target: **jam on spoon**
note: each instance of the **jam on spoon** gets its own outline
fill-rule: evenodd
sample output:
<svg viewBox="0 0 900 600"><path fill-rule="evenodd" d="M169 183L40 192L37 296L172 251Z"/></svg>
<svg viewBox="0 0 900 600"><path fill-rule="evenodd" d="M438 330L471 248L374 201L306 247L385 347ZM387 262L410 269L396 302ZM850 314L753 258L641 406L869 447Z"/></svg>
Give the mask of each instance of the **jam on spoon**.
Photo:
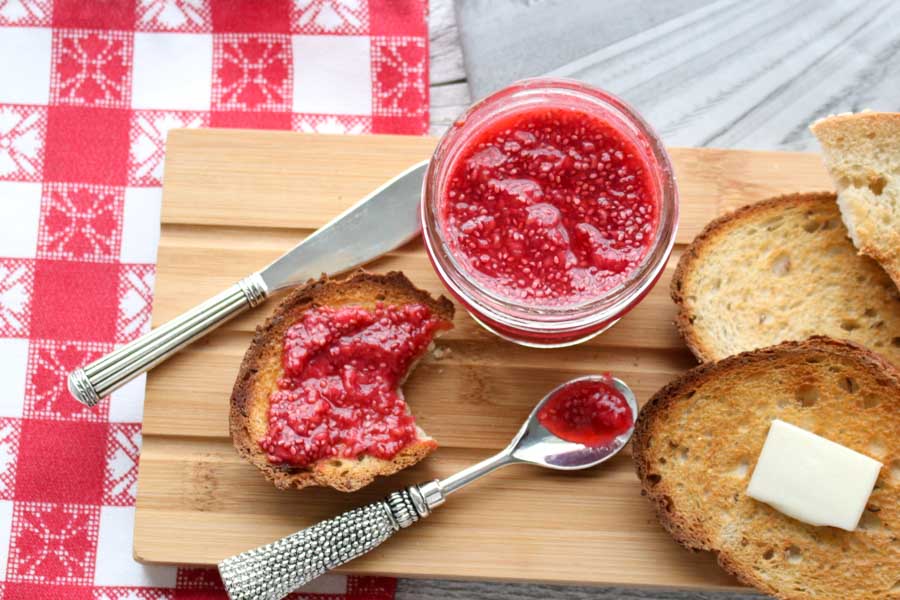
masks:
<svg viewBox="0 0 900 600"><path fill-rule="evenodd" d="M564 440L589 446L602 446L608 444L630 429L634 423L633 413L625 397L614 385L610 375L607 373L600 377L574 382L555 391L544 404L537 416L540 423L551 433Z"/></svg>

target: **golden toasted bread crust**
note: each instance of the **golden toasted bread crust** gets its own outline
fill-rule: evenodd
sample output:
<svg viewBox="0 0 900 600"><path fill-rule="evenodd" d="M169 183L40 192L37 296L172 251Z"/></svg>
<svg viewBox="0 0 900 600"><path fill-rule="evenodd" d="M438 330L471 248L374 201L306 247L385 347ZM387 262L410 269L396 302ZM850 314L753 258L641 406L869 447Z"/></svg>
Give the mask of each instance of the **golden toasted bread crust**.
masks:
<svg viewBox="0 0 900 600"><path fill-rule="evenodd" d="M810 128L822 145L826 165L839 191L838 199L844 221L853 234L854 243L861 253L879 262L900 289L900 197L896 186L891 184L900 174L900 113L864 111L856 114L848 113L828 116L813 123ZM882 193L893 198L888 201Z"/></svg>
<svg viewBox="0 0 900 600"><path fill-rule="evenodd" d="M900 447L896 434L900 429L900 372L884 359L858 344L816 336L801 342L787 342L700 365L659 390L642 409L633 434L633 458L644 495L653 503L658 519L678 543L689 549L715 552L720 565L743 582L784 600L861 598L874 599L891 598L900 575L900 554L895 533L900 525ZM885 464L858 531L852 532L804 524L746 496L745 489L772 419L781 418L872 456Z"/></svg>
<svg viewBox="0 0 900 600"><path fill-rule="evenodd" d="M709 222L684 251L676 267L670 287L670 294L678 309L675 321L676 327L692 353L701 361L721 359L732 353L716 346L710 336L704 336L694 322L698 312L688 297L699 292L690 289L690 279L697 269L714 251L719 242L728 238L731 233L753 219L776 216L789 209L829 210L834 212L835 219L839 214L835 205L836 195L832 192L815 192L784 195L741 207ZM897 343L886 333L882 347L872 349L883 354L895 363L900 363ZM860 292L860 301L867 295L886 296L884 291L864 287L876 283L856 284L848 279L848 285L854 285L861 290L869 289L873 294ZM868 273L875 273L875 280L880 271L875 263L866 258L853 259L870 263L862 265ZM744 350L775 344L785 339L773 337L766 342L739 349ZM830 331L814 330L810 334L827 334L833 337L844 337L833 327ZM757 274L748 271L744 274L748 285L752 285ZM835 265L843 268L847 265L843 256L835 256ZM778 249L778 237L773 235L771 240ZM713 315L712 318L729 318L729 315ZM812 288L816 281L810 280L806 284ZM792 339L802 339L810 336L805 334ZM790 294L795 290L785 289L783 294ZM896 321L896 317L886 316L889 321ZM900 302L895 302L894 312L900 306ZM848 240L846 246L852 248Z"/></svg>
<svg viewBox="0 0 900 600"><path fill-rule="evenodd" d="M344 458L319 461L305 468L270 463L258 443L266 432L269 397L282 373L283 336L286 330L310 308L326 306L336 307L349 305L371 307L380 301L393 305L420 304L428 306L433 314L452 326L454 304L442 296L436 299L413 285L400 271L380 275L360 270L342 279L320 278L298 287L283 299L263 325L258 326L253 340L244 357L231 395L230 428L232 440L240 455L261 470L266 477L281 489L326 486L345 492L354 491L370 483L376 476L392 474L421 460L436 448L437 444L420 430L420 439L404 448L390 461L368 456L351 459Z"/></svg>

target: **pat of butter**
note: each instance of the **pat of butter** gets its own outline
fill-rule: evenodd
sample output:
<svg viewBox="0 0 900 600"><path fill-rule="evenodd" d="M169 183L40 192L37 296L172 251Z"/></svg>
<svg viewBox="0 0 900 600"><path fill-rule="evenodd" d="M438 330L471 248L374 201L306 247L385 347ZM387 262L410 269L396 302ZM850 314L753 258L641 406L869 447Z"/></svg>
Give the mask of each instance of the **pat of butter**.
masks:
<svg viewBox="0 0 900 600"><path fill-rule="evenodd" d="M768 504L788 516L816 526L828 525L851 531L855 530L864 510L881 468L881 463L869 457L798 427L777 419L772 424L747 489L748 496Z"/></svg>

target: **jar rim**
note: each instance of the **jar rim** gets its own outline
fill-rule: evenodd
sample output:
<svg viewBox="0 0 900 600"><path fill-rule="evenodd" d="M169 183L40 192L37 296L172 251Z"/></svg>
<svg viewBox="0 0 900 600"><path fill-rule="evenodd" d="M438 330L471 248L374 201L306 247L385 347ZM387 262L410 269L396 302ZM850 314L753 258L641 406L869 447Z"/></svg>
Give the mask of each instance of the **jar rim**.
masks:
<svg viewBox="0 0 900 600"><path fill-rule="evenodd" d="M659 137L634 109L614 95L571 79L541 77L521 80L480 100L467 110L439 140L424 179L421 213L426 250L438 274L452 293L471 310L506 328L537 334L550 334L586 330L617 318L644 296L662 272L674 244L678 220L678 194L670 159ZM595 298L572 304L536 306L498 294L482 285L455 258L445 238L438 211L446 173L455 163L455 158L466 145L468 134L500 115L516 110L524 110L546 101L547 97L587 110L593 107L607 120L614 119L617 127L624 126L651 169L659 205L659 220L653 241L641 261L621 283Z"/></svg>

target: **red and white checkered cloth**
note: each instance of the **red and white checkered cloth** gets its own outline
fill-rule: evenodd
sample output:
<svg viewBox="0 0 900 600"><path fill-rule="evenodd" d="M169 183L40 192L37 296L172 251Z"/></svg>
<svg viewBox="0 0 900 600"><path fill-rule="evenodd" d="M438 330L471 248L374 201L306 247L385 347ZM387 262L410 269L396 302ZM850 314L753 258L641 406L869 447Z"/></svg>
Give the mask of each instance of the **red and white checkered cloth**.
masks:
<svg viewBox="0 0 900 600"><path fill-rule="evenodd" d="M92 409L81 408L66 392L66 373L148 330L158 232L164 135L169 128L210 126L290 129L309 132L424 134L428 121L426 0L0 0L0 598L139 600L225 598L214 570L142 566L131 560L136 473L140 444L144 380L134 381ZM335 576L317 581L311 590L348 598L393 598L393 579Z"/></svg>

